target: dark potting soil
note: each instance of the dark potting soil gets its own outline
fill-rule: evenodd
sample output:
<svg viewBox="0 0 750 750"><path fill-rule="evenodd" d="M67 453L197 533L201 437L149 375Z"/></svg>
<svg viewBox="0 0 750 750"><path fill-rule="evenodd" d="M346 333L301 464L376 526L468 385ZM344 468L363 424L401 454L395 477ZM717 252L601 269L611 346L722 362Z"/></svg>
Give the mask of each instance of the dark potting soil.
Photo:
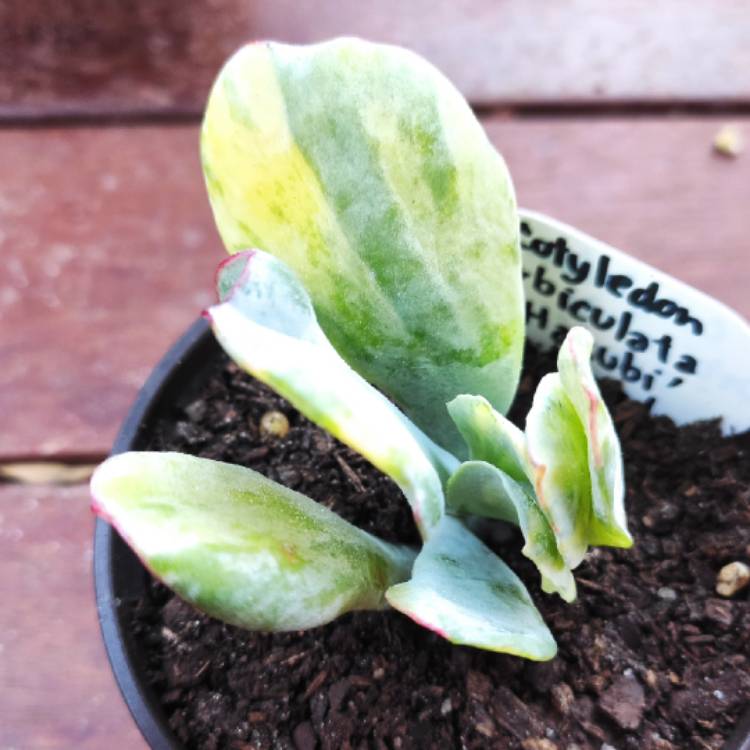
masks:
<svg viewBox="0 0 750 750"><path fill-rule="evenodd" d="M499 526L489 530L489 543L521 575L559 643L559 655L543 664L451 644L395 612L353 613L314 631L260 635L223 624L197 612L155 581L131 612L136 636L145 651L149 675L176 735L190 748L208 750L323 749L484 748L538 750L720 748L750 697L750 603L747 589L728 600L715 593L716 574L725 563L750 558L750 434L721 439L716 422L677 428L668 418L650 416L645 406L627 399L616 384L602 384L619 431L626 461L627 511L636 546L629 550L594 549L576 571L580 597L572 606L539 591L537 570L521 554L519 533ZM417 535L407 504L396 487L368 463L304 419L284 401L222 358L202 388L175 407L173 417L160 423L150 448L175 450L246 465L321 502L350 521L389 540L416 544ZM522 421L540 376L556 368L553 357L530 352L512 417ZM261 435L258 424L269 409L285 413L292 427L283 440Z"/></svg>

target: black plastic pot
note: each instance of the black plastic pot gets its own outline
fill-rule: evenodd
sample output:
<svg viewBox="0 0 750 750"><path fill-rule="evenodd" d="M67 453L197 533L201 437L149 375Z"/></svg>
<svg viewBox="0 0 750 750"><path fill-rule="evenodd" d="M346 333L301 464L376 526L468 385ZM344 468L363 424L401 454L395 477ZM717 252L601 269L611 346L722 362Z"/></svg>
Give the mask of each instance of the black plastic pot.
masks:
<svg viewBox="0 0 750 750"><path fill-rule="evenodd" d="M124 603L138 599L144 593L149 577L144 567L114 529L97 517L94 540L94 574L98 613L107 653L117 682L130 711L145 739L154 750L180 750L182 746L170 730L158 700L147 683L142 656L124 620ZM145 448L150 428L182 391L200 381L200 377L219 349L207 323L199 318L166 354L154 370L139 393L119 432L112 450L113 454Z"/></svg>
<svg viewBox="0 0 750 750"><path fill-rule="evenodd" d="M182 750L182 746L170 730L157 698L147 683L142 656L124 621L122 604L137 599L143 594L149 578L145 568L109 524L97 518L94 543L94 573L98 613L107 652L116 680L131 713L144 737L153 750ZM140 392L119 433L112 450L113 454L144 448L152 425L175 403L178 395L200 383L219 347L204 320L197 320L160 361ZM724 750L750 750L750 709L741 718L733 734L724 746Z"/></svg>

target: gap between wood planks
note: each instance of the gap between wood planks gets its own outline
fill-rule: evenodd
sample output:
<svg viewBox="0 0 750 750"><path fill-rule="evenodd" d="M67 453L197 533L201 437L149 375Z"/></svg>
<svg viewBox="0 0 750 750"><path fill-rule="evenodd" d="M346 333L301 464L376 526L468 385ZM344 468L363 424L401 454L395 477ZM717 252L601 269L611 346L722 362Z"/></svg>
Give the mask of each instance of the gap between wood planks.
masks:
<svg viewBox="0 0 750 750"><path fill-rule="evenodd" d="M599 102L570 100L563 102L507 102L492 104L478 102L471 105L477 117L501 117L520 119L589 117L594 118L619 117L723 116L730 117L750 115L750 101L720 100L696 100L692 101L656 100L611 101ZM58 104L51 107L0 105L0 128L43 128L51 126L132 126L162 124L191 124L200 122L202 110L191 107L170 106L163 108L121 108L113 106L91 108L90 106L73 104L60 108Z"/></svg>
<svg viewBox="0 0 750 750"><path fill-rule="evenodd" d="M0 460L0 486L8 484L63 486L82 484L88 482L96 466L105 459L107 455L86 455L84 456L62 456L51 459L47 459L40 457L22 457Z"/></svg>

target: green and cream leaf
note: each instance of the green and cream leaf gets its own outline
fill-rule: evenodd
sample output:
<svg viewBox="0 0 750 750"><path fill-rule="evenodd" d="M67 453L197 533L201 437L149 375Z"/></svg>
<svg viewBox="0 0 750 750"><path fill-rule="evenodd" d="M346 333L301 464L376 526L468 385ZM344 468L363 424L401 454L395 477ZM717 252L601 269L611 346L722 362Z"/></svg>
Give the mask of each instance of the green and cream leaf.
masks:
<svg viewBox="0 0 750 750"><path fill-rule="evenodd" d="M384 590L409 576L415 553L407 548L388 544L355 527L321 505L246 468L181 454L130 452L111 457L97 469L91 483L94 511L112 523L153 573L193 605L229 623L256 630L273 631L299 630L325 624L346 611L385 607Z"/></svg>
<svg viewBox="0 0 750 750"><path fill-rule="evenodd" d="M525 439L522 431L501 414L496 411L486 399L481 396L461 394L447 404L448 411L469 449L469 455L472 460L485 461L500 469L516 481L526 485L530 482L530 473L526 457Z"/></svg>
<svg viewBox="0 0 750 750"><path fill-rule="evenodd" d="M548 519L557 539L558 547L567 565L572 569L579 565L586 553L591 512L591 485L588 472L586 435L575 410L563 387L558 373L550 373L542 378L535 393L530 411L527 416L525 432L528 458L533 472L533 485L537 500Z"/></svg>
<svg viewBox="0 0 750 750"><path fill-rule="evenodd" d="M526 542L521 552L536 565L542 577L542 588L546 593L556 592L567 602L575 601L576 595L576 585L572 574L559 552L555 536L528 483L520 483L500 469L484 461L470 461L463 463L448 482L446 497L449 508L456 512L507 521L519 526Z"/></svg>
<svg viewBox="0 0 750 750"><path fill-rule="evenodd" d="M306 46L263 43L244 46L226 63L211 92L202 128L202 160L209 196L221 236L230 253L256 246L282 259L296 272L311 295L321 327L343 358L364 377L386 393L435 441L459 456L466 449L443 405L461 392L483 394L500 412L508 408L517 387L523 346L524 322L517 207L509 172L462 96L442 74L420 57L403 49L350 38Z"/></svg>
<svg viewBox="0 0 750 750"><path fill-rule="evenodd" d="M397 483L411 504L420 531L426 537L443 515L444 503L442 484L458 465L455 458L436 445L416 427L384 396L347 365L332 346L319 326L309 296L292 271L278 259L258 250L234 255L222 264L217 275L217 284L222 301L207 312L217 339L230 356L244 369L276 390L311 420L360 453Z"/></svg>
<svg viewBox="0 0 750 750"><path fill-rule="evenodd" d="M609 412L602 398L590 365L590 360L593 347L593 336L583 327L574 327L568 334L558 354L558 369L564 390L574 407L586 434L588 447L588 469L591 481L592 501L592 513L589 531L589 544L629 548L632 544L632 538L628 530L624 505L623 465L620 444Z"/></svg>
<svg viewBox="0 0 750 750"><path fill-rule="evenodd" d="M385 542L353 526L314 501L242 467L174 453L125 453L106 460L92 477L93 510L114 525L151 571L190 603L225 621L260 631L298 630L324 624L346 611L391 606L453 642L545 661L556 654L556 644L520 579L462 523L477 515L518 524L526 541L522 552L538 566L544 591L575 599L573 571L591 544L630 546L623 504L622 458L614 426L591 373L592 336L580 328L570 331L558 356L558 371L541 380L522 432L504 417L518 385L524 337L524 311L517 207L508 170L460 93L426 61L404 49L350 38L306 46L263 43L245 45L226 63L211 92L201 131L201 162L217 226L230 255L216 274L220 301L206 312L219 343L241 367L276 390L303 414L360 453L397 483L407 497L424 542L421 552Z"/></svg>
<svg viewBox="0 0 750 750"><path fill-rule="evenodd" d="M535 660L550 660L556 652L555 641L521 581L507 566L457 519L445 516L439 527L426 543L415 561L411 580L390 587L386 594L389 603L418 623L436 632L453 643L513 654Z"/></svg>

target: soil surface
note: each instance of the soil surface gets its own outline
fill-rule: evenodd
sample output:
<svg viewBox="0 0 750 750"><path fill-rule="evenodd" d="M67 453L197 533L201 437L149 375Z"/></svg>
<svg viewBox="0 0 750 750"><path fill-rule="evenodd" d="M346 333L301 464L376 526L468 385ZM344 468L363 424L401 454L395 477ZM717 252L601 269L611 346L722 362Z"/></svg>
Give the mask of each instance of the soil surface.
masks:
<svg viewBox="0 0 750 750"><path fill-rule="evenodd" d="M715 422L677 429L669 419L651 417L645 407L624 397L618 386L605 382L602 387L617 425L626 461L627 511L636 546L629 550L593 549L576 572L580 598L572 605L540 592L536 569L520 554L521 536L503 525L489 529L488 543L521 575L559 643L559 655L545 664L450 644L397 613L354 613L310 632L260 635L225 625L197 612L154 581L132 612L136 636L145 649L150 679L160 696L171 727L188 748L244 750L283 748L310 750L445 748L535 750L656 750L720 748L750 698L750 605L747 588L729 599L715 593L716 574L726 563L750 559L750 434L721 439ZM170 449L246 465L319 501L352 522L389 540L415 544L418 537L406 503L395 485L358 456L309 423L279 397L222 359L204 385L158 425L151 449ZM540 376L555 369L554 358L530 352L512 417L522 421ZM268 410L283 411L292 427L284 438L270 437L258 428Z"/></svg>

